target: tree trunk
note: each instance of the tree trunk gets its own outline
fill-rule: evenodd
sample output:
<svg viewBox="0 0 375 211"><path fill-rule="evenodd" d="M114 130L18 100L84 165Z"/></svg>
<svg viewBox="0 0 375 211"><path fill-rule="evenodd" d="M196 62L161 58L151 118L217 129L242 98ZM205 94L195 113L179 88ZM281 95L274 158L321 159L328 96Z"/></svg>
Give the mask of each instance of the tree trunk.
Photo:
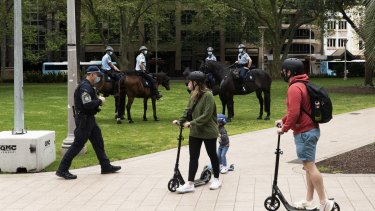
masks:
<svg viewBox="0 0 375 211"><path fill-rule="evenodd" d="M365 79L364 85L367 86L374 86L373 82L374 70L374 66L370 64L370 62L371 58L368 58L368 55L365 50Z"/></svg>
<svg viewBox="0 0 375 211"><path fill-rule="evenodd" d="M280 75L281 65L280 58L281 52L281 48L279 47L275 47L273 50L273 61L272 61L270 69L271 71L270 73L272 78L278 78Z"/></svg>

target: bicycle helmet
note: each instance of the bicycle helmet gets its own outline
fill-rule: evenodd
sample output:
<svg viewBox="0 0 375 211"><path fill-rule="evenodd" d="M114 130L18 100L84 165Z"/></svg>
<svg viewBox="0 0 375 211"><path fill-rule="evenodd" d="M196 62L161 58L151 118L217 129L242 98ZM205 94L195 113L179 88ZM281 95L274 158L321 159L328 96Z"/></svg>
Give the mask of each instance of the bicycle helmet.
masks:
<svg viewBox="0 0 375 211"><path fill-rule="evenodd" d="M303 74L304 72L304 67L303 62L298 59L294 58L290 58L285 60L284 61L282 64L282 69L289 70L290 70L293 75L293 76Z"/></svg>
<svg viewBox="0 0 375 211"><path fill-rule="evenodd" d="M212 47L208 47L207 50L208 52L212 52L214 49Z"/></svg>
<svg viewBox="0 0 375 211"><path fill-rule="evenodd" d="M191 81L195 81L199 83L204 84L206 79L206 75L203 72L199 71L194 71L190 73L187 77L187 79Z"/></svg>
<svg viewBox="0 0 375 211"><path fill-rule="evenodd" d="M147 50L147 47L145 46L141 46L139 49L139 51Z"/></svg>
<svg viewBox="0 0 375 211"><path fill-rule="evenodd" d="M226 123L226 118L224 114L217 114L217 120L218 124L225 125Z"/></svg>
<svg viewBox="0 0 375 211"><path fill-rule="evenodd" d="M240 48L245 48L247 47L243 44L241 44L237 47Z"/></svg>
<svg viewBox="0 0 375 211"><path fill-rule="evenodd" d="M111 46L107 46L106 49L106 51L113 51L113 48Z"/></svg>

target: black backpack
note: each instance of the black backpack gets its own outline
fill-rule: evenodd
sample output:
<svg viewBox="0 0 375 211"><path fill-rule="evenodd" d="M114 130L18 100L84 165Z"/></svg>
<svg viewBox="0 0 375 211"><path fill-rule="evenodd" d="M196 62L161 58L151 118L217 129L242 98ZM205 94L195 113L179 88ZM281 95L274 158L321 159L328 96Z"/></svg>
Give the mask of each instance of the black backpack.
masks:
<svg viewBox="0 0 375 211"><path fill-rule="evenodd" d="M327 92L324 88L308 82L302 81L297 81L305 84L307 91L310 97L311 111L311 113L309 113L302 108L302 111L306 113L315 123L325 123L329 122L332 118L332 109L333 111L331 99L329 97Z"/></svg>

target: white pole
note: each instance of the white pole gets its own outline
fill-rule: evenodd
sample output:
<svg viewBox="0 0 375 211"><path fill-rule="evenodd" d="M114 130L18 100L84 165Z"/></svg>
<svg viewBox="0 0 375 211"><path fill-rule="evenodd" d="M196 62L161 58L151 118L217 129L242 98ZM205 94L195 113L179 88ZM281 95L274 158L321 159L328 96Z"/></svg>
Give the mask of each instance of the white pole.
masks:
<svg viewBox="0 0 375 211"><path fill-rule="evenodd" d="M347 47L347 41L349 40L345 39L344 40L344 46L345 44L344 48L345 46L344 58L345 62L344 60L344 80L347 80L347 67L346 63L347 59L346 51Z"/></svg>
<svg viewBox="0 0 375 211"><path fill-rule="evenodd" d="M312 71L311 58L311 50L312 52L311 43L311 23L309 26L309 53L310 51L309 57L310 55L309 64L309 75L312 75Z"/></svg>
<svg viewBox="0 0 375 211"><path fill-rule="evenodd" d="M77 60L78 59L76 42L77 44L76 35L76 17L75 0L67 0L67 39L68 61L68 107L67 105L68 113L68 128L67 137L64 139L61 150L61 153L64 154L74 141L74 135L75 123L73 117L72 107L74 104L74 92L77 85L77 75L78 71ZM80 153L84 153L86 151L86 147L83 148Z"/></svg>
<svg viewBox="0 0 375 211"><path fill-rule="evenodd" d="M25 134L24 127L24 106L23 85L23 56L22 33L22 0L14 0L14 128L12 134Z"/></svg>

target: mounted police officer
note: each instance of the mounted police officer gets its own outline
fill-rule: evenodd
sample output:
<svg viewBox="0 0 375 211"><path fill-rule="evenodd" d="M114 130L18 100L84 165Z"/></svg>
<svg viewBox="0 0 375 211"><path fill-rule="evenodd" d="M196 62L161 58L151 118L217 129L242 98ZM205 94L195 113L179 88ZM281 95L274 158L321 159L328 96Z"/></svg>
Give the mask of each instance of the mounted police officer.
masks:
<svg viewBox="0 0 375 211"><path fill-rule="evenodd" d="M246 92L245 81L246 74L247 72L250 68L252 64L252 61L250 57L246 52L246 47L244 44L240 44L238 47L239 54L238 55L238 60L234 63L237 63L240 68L240 78L242 86L242 91L245 92Z"/></svg>
<svg viewBox="0 0 375 211"><path fill-rule="evenodd" d="M145 78L151 85L150 87L153 94L154 95L155 95L157 100L159 100L162 96L159 92L157 88L156 82L152 76L148 74L148 72L146 69L146 61L145 56L147 53L147 47L145 46L141 46L139 49L139 54L136 58L136 65L135 69L137 73Z"/></svg>
<svg viewBox="0 0 375 211"><path fill-rule="evenodd" d="M120 80L120 71L112 62L111 57L113 54L113 49L111 46L107 46L106 49L106 53L102 58L102 60L101 65L102 63L101 69L107 74L115 81L114 84L114 93L115 97L117 96L118 88L117 89L119 78Z"/></svg>
<svg viewBox="0 0 375 211"><path fill-rule="evenodd" d="M213 55L213 50L215 50L211 47L208 47L207 49L207 53L208 55L206 59L206 61L217 61L216 57Z"/></svg>
<svg viewBox="0 0 375 211"><path fill-rule="evenodd" d="M100 106L105 102L105 98L101 96L98 98L94 89L93 85L101 80L102 76L102 73L98 67L94 66L89 66L86 71L87 73L86 77L77 87L74 94L74 101L75 109L73 109L76 127L74 131L75 136L74 141L63 157L56 173L56 175L65 179L75 179L78 177L70 173L69 169L74 158L82 149L87 141L88 139L92 144L101 167L101 174L113 173L120 170L121 166L112 166L105 152L103 139L101 131L95 120L95 114L100 111L99 105Z"/></svg>

